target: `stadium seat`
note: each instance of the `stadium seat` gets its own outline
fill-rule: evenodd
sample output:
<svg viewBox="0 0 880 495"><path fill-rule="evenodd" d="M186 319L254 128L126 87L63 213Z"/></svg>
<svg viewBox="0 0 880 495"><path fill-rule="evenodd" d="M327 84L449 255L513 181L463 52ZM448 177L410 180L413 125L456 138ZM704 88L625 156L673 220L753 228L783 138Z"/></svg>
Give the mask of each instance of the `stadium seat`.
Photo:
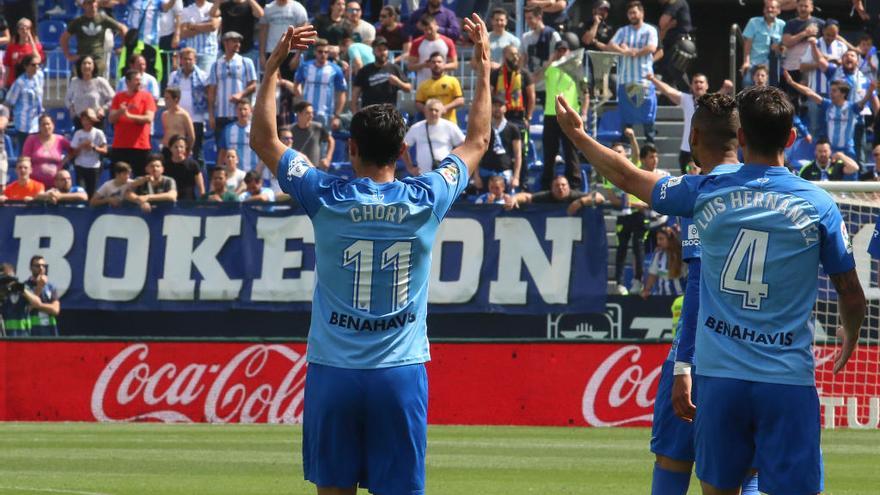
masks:
<svg viewBox="0 0 880 495"><path fill-rule="evenodd" d="M218 153L215 140L214 140L213 136L206 135L203 141L202 146L202 150L204 158L205 163L208 168L213 168L217 163L217 159Z"/></svg>
<svg viewBox="0 0 880 495"><path fill-rule="evenodd" d="M532 118L529 123L533 125L543 124L544 118L544 112L542 107L536 107L533 111Z"/></svg>
<svg viewBox="0 0 880 495"><path fill-rule="evenodd" d="M59 43L61 35L67 29L66 22L59 20L45 20L38 23L38 35L45 51L52 51L59 47Z"/></svg>
<svg viewBox="0 0 880 495"><path fill-rule="evenodd" d="M786 150L785 155L789 162L794 163L802 161L802 160L811 161L815 158L815 145L812 143L808 143L804 138L798 138L792 146Z"/></svg>
<svg viewBox="0 0 880 495"><path fill-rule="evenodd" d="M54 50L52 51L46 51L46 57L47 55L45 74L48 79L67 79L70 74L70 65L60 50Z"/></svg>
<svg viewBox="0 0 880 495"><path fill-rule="evenodd" d="M581 175L583 183L583 191L589 191L590 180L592 169L592 165L585 163L581 163Z"/></svg>
<svg viewBox="0 0 880 495"><path fill-rule="evenodd" d="M335 141L335 147L331 162L347 162L349 158L348 149L348 141L350 137L350 133L341 131L334 131L332 135Z"/></svg>
<svg viewBox="0 0 880 495"><path fill-rule="evenodd" d="M70 137L73 132L73 121L69 109L62 107L48 110L47 112L52 118L55 124L55 132Z"/></svg>
<svg viewBox="0 0 880 495"><path fill-rule="evenodd" d="M603 144L608 145L615 141L619 141L622 137L622 133L621 129L622 125L621 115L618 109L606 109L599 118L597 138Z"/></svg>
<svg viewBox="0 0 880 495"><path fill-rule="evenodd" d="M9 166L8 167L8 179L7 183L8 183L14 180L15 161L17 161L18 153L16 149L13 141L9 134L4 134L4 145L6 153Z"/></svg>

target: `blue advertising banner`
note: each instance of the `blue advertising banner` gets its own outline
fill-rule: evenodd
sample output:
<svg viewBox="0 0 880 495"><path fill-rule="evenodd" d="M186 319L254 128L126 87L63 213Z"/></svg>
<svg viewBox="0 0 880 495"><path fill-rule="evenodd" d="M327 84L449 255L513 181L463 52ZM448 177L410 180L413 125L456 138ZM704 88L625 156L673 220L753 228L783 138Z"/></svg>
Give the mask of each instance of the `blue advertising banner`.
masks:
<svg viewBox="0 0 880 495"><path fill-rule="evenodd" d="M13 262L21 279L29 274L29 257L42 254L49 266L49 280L59 289L65 309L82 309L160 311L251 309L283 311L308 311L316 278L314 236L311 222L302 209L283 204L273 206L180 204L159 207L147 215L135 208L91 208L75 206L13 205L0 206L0 261ZM602 209L585 208L576 216L568 216L564 207L533 207L508 213L498 206L462 205L454 207L439 229L434 248L429 297L431 312L537 314L560 312L604 312L607 274L607 249Z"/></svg>

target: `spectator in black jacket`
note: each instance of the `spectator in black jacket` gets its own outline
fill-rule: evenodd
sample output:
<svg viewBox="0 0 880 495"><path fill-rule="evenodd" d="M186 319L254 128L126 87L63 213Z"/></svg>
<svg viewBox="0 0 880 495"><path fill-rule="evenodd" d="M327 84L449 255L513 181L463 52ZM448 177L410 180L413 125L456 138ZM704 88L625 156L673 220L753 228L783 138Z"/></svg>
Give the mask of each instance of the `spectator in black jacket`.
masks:
<svg viewBox="0 0 880 495"><path fill-rule="evenodd" d="M811 162L800 170L800 177L810 181L839 181L844 180L845 176L855 173L859 171L859 164L842 152L837 152L832 154L830 143L826 138L822 138L817 141L815 149L815 160Z"/></svg>

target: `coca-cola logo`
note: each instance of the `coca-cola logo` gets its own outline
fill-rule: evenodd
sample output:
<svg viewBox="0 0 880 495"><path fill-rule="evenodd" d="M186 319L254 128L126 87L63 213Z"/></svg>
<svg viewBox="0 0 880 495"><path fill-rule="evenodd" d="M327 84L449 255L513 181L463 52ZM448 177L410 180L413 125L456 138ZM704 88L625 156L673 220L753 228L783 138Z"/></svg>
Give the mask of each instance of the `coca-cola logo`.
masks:
<svg viewBox="0 0 880 495"><path fill-rule="evenodd" d="M648 371L639 362L642 355L641 347L634 345L628 345L617 350L604 360L590 378L585 388L582 400L582 414L589 426L618 426L643 422L651 423L653 417L653 405L655 400L657 384L662 366L658 366Z"/></svg>
<svg viewBox="0 0 880 495"><path fill-rule="evenodd" d="M140 343L128 346L110 360L97 379L91 394L91 412L97 421L137 421L243 423L265 422L270 423L300 423L302 419L306 361L303 355L283 345L254 345L244 348L225 363L196 363L154 362L150 360L150 346Z"/></svg>

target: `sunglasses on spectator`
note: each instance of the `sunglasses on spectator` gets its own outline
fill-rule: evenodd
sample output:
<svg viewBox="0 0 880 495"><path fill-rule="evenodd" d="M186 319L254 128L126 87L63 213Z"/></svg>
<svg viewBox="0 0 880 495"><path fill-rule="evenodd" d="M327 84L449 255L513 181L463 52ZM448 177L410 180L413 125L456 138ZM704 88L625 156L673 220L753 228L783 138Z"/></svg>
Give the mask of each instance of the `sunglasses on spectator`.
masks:
<svg viewBox="0 0 880 495"><path fill-rule="evenodd" d="M281 141L286 142L291 142L293 141L293 137L291 136L282 136L281 139Z"/></svg>
<svg viewBox="0 0 880 495"><path fill-rule="evenodd" d="M348 8L347 7L346 12L351 13L356 13L361 11L361 9L357 8Z"/></svg>
<svg viewBox="0 0 880 495"><path fill-rule="evenodd" d="M34 267L47 267L50 266L46 263L35 263L31 266Z"/></svg>

